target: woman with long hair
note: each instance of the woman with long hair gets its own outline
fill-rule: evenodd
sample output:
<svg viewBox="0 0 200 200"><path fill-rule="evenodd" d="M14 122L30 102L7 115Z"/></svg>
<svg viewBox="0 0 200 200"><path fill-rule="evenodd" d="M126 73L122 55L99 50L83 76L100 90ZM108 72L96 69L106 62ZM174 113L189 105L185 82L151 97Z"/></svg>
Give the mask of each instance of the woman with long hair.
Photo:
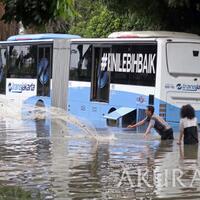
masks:
<svg viewBox="0 0 200 200"><path fill-rule="evenodd" d="M180 121L180 131L179 140L177 144L181 144L182 143L182 139L184 140L184 144L197 144L198 142L198 126L197 119L195 116L195 111L193 107L189 104L182 106L180 113L181 118Z"/></svg>

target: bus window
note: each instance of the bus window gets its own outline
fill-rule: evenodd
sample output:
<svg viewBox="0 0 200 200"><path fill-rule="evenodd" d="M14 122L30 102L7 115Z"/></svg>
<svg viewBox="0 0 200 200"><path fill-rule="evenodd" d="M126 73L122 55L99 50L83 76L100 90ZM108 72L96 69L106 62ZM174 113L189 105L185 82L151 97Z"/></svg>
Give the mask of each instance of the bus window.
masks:
<svg viewBox="0 0 200 200"><path fill-rule="evenodd" d="M112 48L112 53L106 58L110 61L108 63L110 64L109 69L111 72L111 83L124 84L136 85L147 86L155 86L156 69L156 65L157 45L155 44L139 44L135 43L137 44L123 45L119 44L117 45L113 45Z"/></svg>
<svg viewBox="0 0 200 200"><path fill-rule="evenodd" d="M110 74L107 67L107 61L106 56L110 53L111 49L110 47L94 47L94 61L93 70L92 74L93 74L92 80L91 95L91 100L93 101L108 102L109 100L109 96L110 78Z"/></svg>
<svg viewBox="0 0 200 200"><path fill-rule="evenodd" d="M5 94L5 90L6 78L6 53L7 55L6 51L7 53L6 49L0 49L0 94Z"/></svg>
<svg viewBox="0 0 200 200"><path fill-rule="evenodd" d="M50 80L52 77L52 69L51 65L52 61L52 54L51 49L52 47L47 45L43 46L44 45L38 45L38 51L37 68L37 95L40 96L50 96Z"/></svg>
<svg viewBox="0 0 200 200"><path fill-rule="evenodd" d="M87 44L73 44L71 47L70 70L70 74L69 78L70 80L83 81L91 81L91 74L92 56L92 46Z"/></svg>
<svg viewBox="0 0 200 200"><path fill-rule="evenodd" d="M187 76L191 76L195 75L196 76L200 76L200 44L198 43L178 43L172 42L174 43L168 43L167 46L167 60L169 73L176 76L181 75Z"/></svg>
<svg viewBox="0 0 200 200"><path fill-rule="evenodd" d="M8 48L7 67L7 77L10 78L35 78L36 76L36 46L32 45L34 46L29 45L23 46L19 45L21 46L9 46Z"/></svg>

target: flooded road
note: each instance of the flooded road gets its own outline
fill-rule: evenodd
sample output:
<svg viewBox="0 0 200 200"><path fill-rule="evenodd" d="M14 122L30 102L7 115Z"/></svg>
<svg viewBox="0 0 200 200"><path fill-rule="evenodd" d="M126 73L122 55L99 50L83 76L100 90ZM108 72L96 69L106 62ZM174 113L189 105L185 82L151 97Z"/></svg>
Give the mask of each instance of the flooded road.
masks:
<svg viewBox="0 0 200 200"><path fill-rule="evenodd" d="M79 200L98 199L102 200L113 199L145 199L200 199L200 180L199 151L198 146L179 147L175 142L167 141L161 142L159 137L153 135L148 139L143 139L143 134L130 131L122 131L111 129L107 131L97 131L98 139L93 138L87 134L84 130L71 128L67 123L56 120L46 121L41 119L35 120L21 120L1 117L0 122L0 199L9 199L10 193L16 195L16 199L23 193L28 192L29 197L18 198L21 199L56 199ZM20 195L15 191L20 189ZM7 190L13 191L8 194ZM65 129L62 128L66 125Z"/></svg>

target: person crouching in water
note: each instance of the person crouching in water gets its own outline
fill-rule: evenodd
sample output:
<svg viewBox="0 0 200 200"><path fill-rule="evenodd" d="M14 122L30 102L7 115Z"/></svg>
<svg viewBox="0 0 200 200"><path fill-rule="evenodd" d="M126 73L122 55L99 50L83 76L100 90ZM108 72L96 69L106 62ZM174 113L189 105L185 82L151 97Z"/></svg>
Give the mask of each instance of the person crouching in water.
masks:
<svg viewBox="0 0 200 200"><path fill-rule="evenodd" d="M182 142L183 137L184 139L184 144L197 144L198 142L198 129L197 118L195 117L195 113L194 109L191 105L187 104L187 105L182 106L180 113L181 118L180 121L180 131L179 140L177 143L177 144L181 144Z"/></svg>
<svg viewBox="0 0 200 200"><path fill-rule="evenodd" d="M133 125L129 125L128 128L135 128L139 126L146 124L144 123L149 123L149 124L145 132L144 136L147 137L147 136L150 132L153 127L158 133L161 137L161 140L172 139L174 139L173 133L173 129L169 126L167 122L163 121L165 120L161 118L161 117L154 114L154 107L152 106L147 106L147 109L145 110L146 118Z"/></svg>

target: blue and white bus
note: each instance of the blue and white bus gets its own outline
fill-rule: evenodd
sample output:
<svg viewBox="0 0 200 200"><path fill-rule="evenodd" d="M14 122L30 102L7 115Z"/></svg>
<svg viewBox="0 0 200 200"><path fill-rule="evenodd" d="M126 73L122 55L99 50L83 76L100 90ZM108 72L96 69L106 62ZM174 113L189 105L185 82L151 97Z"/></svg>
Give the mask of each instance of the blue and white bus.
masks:
<svg viewBox="0 0 200 200"><path fill-rule="evenodd" d="M55 64L59 60L63 61L61 63L67 65L66 56L67 49L66 45L68 40L72 38L81 38L77 35L63 34L51 34L47 33L45 34L35 34L17 35L9 37L6 41L0 42L0 97L5 97L16 106L22 106L25 101L29 99L28 103L34 103L38 101L45 106L50 106L51 102L50 98L52 89L52 76L58 77L61 75L53 74L53 64L56 68L60 66ZM66 69L67 72L67 66Z"/></svg>
<svg viewBox="0 0 200 200"><path fill-rule="evenodd" d="M190 103L197 111L198 122L200 122L200 37L196 35L184 33L164 32L117 32L112 34L106 39L72 39L70 42L71 50L68 96L68 111L74 115L78 115L91 121L97 126L102 127L110 125L124 127L133 122L140 120L144 117L146 106L150 104L155 106L155 112L171 123L178 123L180 116L179 112L182 105Z"/></svg>
<svg viewBox="0 0 200 200"><path fill-rule="evenodd" d="M167 32L118 32L110 35L109 38L97 39L76 38L79 36L70 36L70 39L61 39L59 40L47 38L32 40L23 36L19 39L15 38L14 41L1 42L1 72L0 92L14 101L27 102L34 105L39 101L48 106L52 105L64 108L70 113L76 116L87 119L91 122L98 128L103 128L109 126L125 127L130 123L138 121L144 117L146 106L150 104L155 106L155 112L171 123L178 123L180 107L185 104L189 103L194 106L197 112L198 122L200 122L200 43L200 37L194 34Z"/></svg>

